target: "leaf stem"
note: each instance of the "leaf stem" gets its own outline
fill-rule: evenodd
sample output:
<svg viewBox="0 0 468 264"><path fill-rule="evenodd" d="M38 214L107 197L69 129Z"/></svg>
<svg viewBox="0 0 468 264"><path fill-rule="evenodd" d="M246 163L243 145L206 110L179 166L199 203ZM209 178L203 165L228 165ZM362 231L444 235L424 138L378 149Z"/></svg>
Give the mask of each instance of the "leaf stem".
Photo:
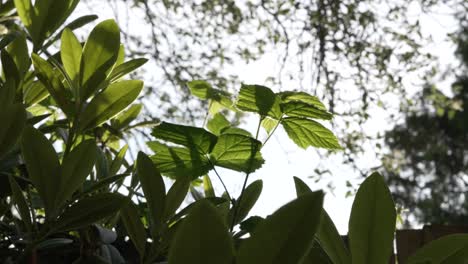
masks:
<svg viewBox="0 0 468 264"><path fill-rule="evenodd" d="M283 118L283 116L281 116L277 123L271 132L263 143L262 146L264 146L268 141L274 133L278 127L281 122Z"/></svg>

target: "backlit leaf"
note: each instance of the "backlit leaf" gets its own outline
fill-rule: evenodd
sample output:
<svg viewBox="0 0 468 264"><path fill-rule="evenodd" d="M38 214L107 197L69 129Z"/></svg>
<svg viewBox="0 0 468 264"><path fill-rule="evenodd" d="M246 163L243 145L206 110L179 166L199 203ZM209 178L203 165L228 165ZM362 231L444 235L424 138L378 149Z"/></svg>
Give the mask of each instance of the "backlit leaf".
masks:
<svg viewBox="0 0 468 264"><path fill-rule="evenodd" d="M243 172L252 172L261 167L264 162L260 152L261 147L261 143L253 138L237 134L222 134L219 138L211 154L211 158L214 164L214 165Z"/></svg>
<svg viewBox="0 0 468 264"><path fill-rule="evenodd" d="M212 169L212 166L204 155L200 155L198 151L192 148L192 149L177 147L170 147L155 141L147 143L150 149L151 149L156 153L151 158L156 165L160 172L164 175L175 178L183 177L187 177L194 179L205 174Z"/></svg>
<svg viewBox="0 0 468 264"><path fill-rule="evenodd" d="M110 19L111 20L106 20L98 24L91 32L83 48L83 52L81 62L81 80L82 90L80 94L82 99L86 99L94 93L98 87L99 84L106 79L106 72L113 66L118 54L120 46L120 31L118 26L115 21Z"/></svg>
<svg viewBox="0 0 468 264"><path fill-rule="evenodd" d="M128 80L111 84L105 91L96 95L86 107L81 116L81 118L78 126L79 130L84 130L93 128L105 122L119 113L134 101L138 96L143 87L143 82L138 80Z"/></svg>
<svg viewBox="0 0 468 264"><path fill-rule="evenodd" d="M191 148L194 148L198 150L202 153L209 153L213 147L216 142L217 138L216 136L202 128L174 124L163 122L154 128L152 134L156 138Z"/></svg>
<svg viewBox="0 0 468 264"><path fill-rule="evenodd" d="M240 90L236 106L239 109L245 111L253 112L257 113L262 116L269 116L278 119L281 117L282 113L279 105L280 99L272 90L267 87L259 85L247 85L243 84Z"/></svg>
<svg viewBox="0 0 468 264"><path fill-rule="evenodd" d="M310 146L322 148L333 149L341 149L337 139L332 132L318 122L309 119L293 117L287 117L289 118L284 118L281 122L289 137L291 139L300 147L304 149Z"/></svg>

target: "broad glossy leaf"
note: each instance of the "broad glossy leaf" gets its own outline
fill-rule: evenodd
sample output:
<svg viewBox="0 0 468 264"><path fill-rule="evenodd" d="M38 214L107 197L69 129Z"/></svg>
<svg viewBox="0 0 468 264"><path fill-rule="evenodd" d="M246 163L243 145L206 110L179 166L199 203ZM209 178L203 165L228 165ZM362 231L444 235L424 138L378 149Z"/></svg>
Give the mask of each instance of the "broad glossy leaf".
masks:
<svg viewBox="0 0 468 264"><path fill-rule="evenodd" d="M282 103L280 105L281 109L284 114L293 117L306 117L318 119L323 119L328 120L332 119L333 115L329 112L325 110L316 107L316 106L305 103L298 101L292 101L294 102L290 102Z"/></svg>
<svg viewBox="0 0 468 264"><path fill-rule="evenodd" d="M379 263L388 263L392 251L394 234L396 221L396 210L389 190L384 181L383 177L377 173L372 173L361 185L356 195L352 208L349 224L349 243L352 259L352 263L372 264Z"/></svg>
<svg viewBox="0 0 468 264"><path fill-rule="evenodd" d="M112 120L111 125L116 129L122 129L129 125L133 120L135 120L138 115L141 111L142 107L142 104L135 104L131 106L126 110L122 112Z"/></svg>
<svg viewBox="0 0 468 264"><path fill-rule="evenodd" d="M51 38L43 45L43 49L45 49L49 47L53 44L59 39L61 38L62 34L65 29L75 30L84 26L96 20L99 17L96 15L85 15L75 19L71 22L67 24L61 32L57 34L52 38Z"/></svg>
<svg viewBox="0 0 468 264"><path fill-rule="evenodd" d="M15 102L16 94L16 82L14 79L10 78L6 78L5 83L4 81L3 86L0 87L0 109L4 109Z"/></svg>
<svg viewBox="0 0 468 264"><path fill-rule="evenodd" d="M216 113L207 123L207 127L213 134L218 135L220 134L222 129L230 126L230 123L223 114L219 113Z"/></svg>
<svg viewBox="0 0 468 264"><path fill-rule="evenodd" d="M73 111L73 106L71 102L67 97L67 93L63 85L59 76L54 70L51 64L34 53L32 54L32 60L38 79L42 82L56 102L59 106L64 112L68 117Z"/></svg>
<svg viewBox="0 0 468 264"><path fill-rule="evenodd" d="M122 147L112 162L110 167L109 172L110 175L114 175L117 174L120 169L120 168L125 160L125 156L127 152L128 148L128 145L124 145L126 146Z"/></svg>
<svg viewBox="0 0 468 264"><path fill-rule="evenodd" d="M190 184L190 180L188 178L180 177L180 178L176 180L167 193L166 199L165 210L165 219L171 218L180 206L184 200L188 192Z"/></svg>
<svg viewBox="0 0 468 264"><path fill-rule="evenodd" d="M137 58L139 59L134 59L123 63L115 67L112 71L112 72L108 78L110 79L110 82L114 82L118 80L129 73L133 72L134 71L146 63L148 60L144 58Z"/></svg>
<svg viewBox="0 0 468 264"><path fill-rule="evenodd" d="M65 28L63 32L61 38L61 49L60 53L63 66L67 74L74 84L78 85L80 70L81 61L82 53L82 48L81 44L73 32L69 28Z"/></svg>
<svg viewBox="0 0 468 264"><path fill-rule="evenodd" d="M43 83L39 81L33 81L28 84L25 88L25 90L23 96L24 101L27 106L32 106L40 102L45 99L49 95L48 91Z"/></svg>
<svg viewBox="0 0 468 264"><path fill-rule="evenodd" d="M315 121L309 119L293 117L287 117L289 118L284 118L281 122L289 137L289 138L293 140L295 144L304 149L310 146L329 149L342 149L337 139L330 130L325 127L319 123Z"/></svg>
<svg viewBox="0 0 468 264"><path fill-rule="evenodd" d="M282 92L278 93L278 96L280 96L282 100L282 102L286 103L291 102L302 102L307 104L312 105L319 109L323 110L327 110L323 103L315 96L309 94L305 92L285 91L287 92Z"/></svg>
<svg viewBox="0 0 468 264"><path fill-rule="evenodd" d="M64 231L77 230L77 229L97 222L116 213L128 203L128 199L120 194L116 193L99 193L80 200L69 208L67 208L52 227L52 230L57 232Z"/></svg>
<svg viewBox="0 0 468 264"><path fill-rule="evenodd" d="M0 106L0 119L2 123L0 127L0 159L11 150L15 145L20 137L26 122L26 112L21 104L12 104L8 105Z"/></svg>
<svg viewBox="0 0 468 264"><path fill-rule="evenodd" d="M33 29L33 33L36 33L32 37L36 50L41 45L44 40L50 36L60 27L78 4L79 0L44 0L40 1L36 1L34 8L33 24L31 25Z"/></svg>
<svg viewBox="0 0 468 264"><path fill-rule="evenodd" d="M209 264L232 263L234 253L232 240L224 221L218 213L215 207L205 200L201 200L198 204L194 205L189 214L185 219L176 234L173 242L169 250L168 262L172 264L185 264L189 263L196 264Z"/></svg>
<svg viewBox="0 0 468 264"><path fill-rule="evenodd" d="M201 80L196 80L186 83L193 95L201 99L205 99L214 101L227 108L232 108L233 103L231 99L232 96L227 92L218 89L214 89L208 82Z"/></svg>
<svg viewBox="0 0 468 264"><path fill-rule="evenodd" d="M253 138L237 134L222 134L219 138L211 154L211 158L214 164L214 165L239 171L246 172L252 172L261 167L264 162L260 152L261 147L261 143Z"/></svg>
<svg viewBox="0 0 468 264"><path fill-rule="evenodd" d="M10 186L11 188L13 201L17 206L19 214L28 231L32 231L32 222L28 204L27 203L22 191L20 187L14 178L10 174L9 179Z"/></svg>
<svg viewBox="0 0 468 264"><path fill-rule="evenodd" d="M412 255L408 258L407 263L410 264L437 263L444 264L462 264L467 263L468 259L468 234L452 234L454 235L449 235L430 242L419 249Z"/></svg>
<svg viewBox="0 0 468 264"><path fill-rule="evenodd" d="M30 68L31 62L25 36L24 35L20 35L20 36L16 38L7 46L7 50L10 55L12 58L20 75L20 76L24 76Z"/></svg>
<svg viewBox="0 0 468 264"><path fill-rule="evenodd" d="M114 20L105 20L97 25L91 32L89 37L84 46L81 63L81 80L82 90L80 94L83 99L87 98L95 92L99 84L106 79L106 72L113 66L118 54L120 46L120 31L117 24Z"/></svg>
<svg viewBox="0 0 468 264"><path fill-rule="evenodd" d="M143 259L145 255L146 241L147 237L146 236L146 232L143 224L141 221L139 213L137 208L133 202L129 201L127 205L121 210L120 215L123 222L128 235L129 235L130 239L139 253L141 259Z"/></svg>
<svg viewBox="0 0 468 264"><path fill-rule="evenodd" d="M160 227L163 222L166 194L164 182L159 172L156 168L151 159L142 152L139 152L137 159L137 173L148 205L149 211L149 215L151 220L152 228L153 232L158 232Z"/></svg>
<svg viewBox="0 0 468 264"><path fill-rule="evenodd" d="M174 124L163 122L154 128L152 134L156 138L191 148L195 148L204 154L208 153L212 150L215 143L216 143L217 137L211 133L202 128Z"/></svg>
<svg viewBox="0 0 468 264"><path fill-rule="evenodd" d="M262 180L257 180L248 185L245 190L242 197L241 204L235 206L238 206L236 220L235 218L234 224L237 224L246 218L251 209L253 208L261 194L263 186ZM228 223L231 224L234 216L234 207L229 213L229 219ZM237 200L239 203L239 198Z"/></svg>
<svg viewBox="0 0 468 264"><path fill-rule="evenodd" d="M119 113L134 101L138 96L143 87L143 82L136 80L129 80L127 81L123 81L111 84L105 91L96 95L86 107L82 114L78 127L81 130L91 129L98 126Z"/></svg>
<svg viewBox="0 0 468 264"><path fill-rule="evenodd" d="M87 140L82 142L77 146L63 159L62 166L62 173L61 178L56 180L60 183L59 194L57 195L56 206L59 207L64 204L65 201L69 200L74 192L83 184L87 177L92 171L97 159L97 149L94 140Z"/></svg>
<svg viewBox="0 0 468 264"><path fill-rule="evenodd" d="M22 78L14 60L12 56L6 50L2 50L1 53L1 62L2 66L3 74L2 74L6 80L11 80L13 81L13 85L16 89L17 86L20 82Z"/></svg>
<svg viewBox="0 0 468 264"><path fill-rule="evenodd" d="M35 30L33 30L33 25L32 27L33 21L34 16L35 18L33 6L31 2L31 0L14 0L15 6L18 14L23 24L29 32L31 36L32 36L34 40L36 37L32 35L36 35Z"/></svg>
<svg viewBox="0 0 468 264"><path fill-rule="evenodd" d="M279 105L280 99L272 90L267 87L259 85L248 85L242 84L236 105L237 108L244 111L254 112L259 114L262 116L269 116L278 119L281 117L282 113Z"/></svg>
<svg viewBox="0 0 468 264"><path fill-rule="evenodd" d="M319 227L317 231L315 236L318 241L319 245L328 256L333 263L338 264L346 264L350 263L351 259L348 251L345 246L345 245L334 224L329 216L325 210L323 209ZM300 179L298 177L294 177L296 191L297 197L312 192L310 188ZM308 254L315 255L316 251Z"/></svg>
<svg viewBox="0 0 468 264"><path fill-rule="evenodd" d="M155 141L151 142L146 143L156 154L151 157L153 161L156 165L160 172L164 175L175 178L186 177L193 179L206 174L212 167L207 157L201 154L196 150L192 148L192 149L176 147L170 147Z"/></svg>
<svg viewBox="0 0 468 264"><path fill-rule="evenodd" d="M56 196L59 190L60 185L56 183L60 182L60 164L56 153L51 143L41 132L32 127L27 126L24 129L21 141L21 148L23 156L29 175L30 179L34 185L43 201L45 206L46 214L50 214L54 215L55 211L54 204L55 206Z"/></svg>
<svg viewBox="0 0 468 264"><path fill-rule="evenodd" d="M236 264L269 264L298 263L309 251L314 240L315 233L318 228L321 216L323 197L323 192L316 192L303 195L283 206L265 220L255 231L250 238L242 243L238 252Z"/></svg>

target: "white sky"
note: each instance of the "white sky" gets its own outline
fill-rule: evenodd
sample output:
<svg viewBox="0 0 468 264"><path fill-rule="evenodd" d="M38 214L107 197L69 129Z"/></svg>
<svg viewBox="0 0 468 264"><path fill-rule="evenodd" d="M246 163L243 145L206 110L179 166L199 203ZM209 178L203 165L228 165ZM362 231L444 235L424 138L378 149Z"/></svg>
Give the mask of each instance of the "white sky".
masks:
<svg viewBox="0 0 468 264"><path fill-rule="evenodd" d="M327 193L325 199L325 208L335 223L340 233L345 234L347 230L347 226L353 198L345 198L345 194L349 189L346 185L346 181L358 183L364 180L348 167L344 165L340 154L320 159L315 149L302 150L292 143L280 127L276 134L262 150L263 157L266 161L265 165L251 176L249 182L258 179L262 179L264 183L263 191L259 201L253 209L251 213L263 216L270 214L280 206L293 199L295 195L293 176L297 176L303 180L314 190L324 188ZM453 52L454 48L447 40L446 34L456 28L457 23L448 15L449 10L440 10L438 15L419 17L424 35L431 35L435 44L428 48L436 55L440 56L441 65L449 64L454 61ZM243 62L237 62L229 70L237 74L242 82L252 84L265 84L267 77L278 73L277 53L268 53L259 60L247 64ZM221 175L227 184L229 189L234 196L238 196L243 180L243 175L226 170L218 169ZM367 130L374 132L382 131L391 127L386 121L385 112L381 112L373 116L369 122L365 124ZM319 163L331 170L331 175L325 177L329 180L316 183L310 177ZM113 17L112 11L105 7L104 1L96 5L91 12L100 15L99 21ZM370 148L363 160L357 161L376 165L380 162ZM88 7L80 4L73 17L84 14L90 14ZM247 125L248 130L254 132L258 119L253 114ZM223 192L218 180L213 174L211 178L219 196ZM330 179L336 188L333 193L327 191L326 185ZM414 9L415 17L420 13L414 5L409 5L408 10ZM451 81L447 81L444 85L448 88ZM288 88L288 83L286 79L283 86ZM339 121L339 117L335 117L335 121ZM263 134L260 139L266 139ZM391 100L398 100L398 98L392 98ZM330 128L329 124L324 124Z"/></svg>

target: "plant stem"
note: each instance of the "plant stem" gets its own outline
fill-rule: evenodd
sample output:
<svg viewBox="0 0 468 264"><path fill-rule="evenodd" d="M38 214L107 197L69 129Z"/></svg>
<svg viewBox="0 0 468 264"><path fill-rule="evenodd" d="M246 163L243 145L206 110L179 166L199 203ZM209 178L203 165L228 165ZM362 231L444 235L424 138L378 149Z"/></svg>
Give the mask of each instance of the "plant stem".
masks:
<svg viewBox="0 0 468 264"><path fill-rule="evenodd" d="M278 127L281 122L283 118L283 116L281 116L277 123L271 132L263 143L262 145L264 146L268 141L274 133Z"/></svg>
<svg viewBox="0 0 468 264"><path fill-rule="evenodd" d="M246 174L241 191L238 201L234 204L234 211L232 221L231 220L230 232L232 232L235 225L239 207L241 204L244 193L248 179L251 173L253 162L253 161L258 150L257 148L257 144L253 144L253 150L249 159L249 162L248 171ZM258 140L258 139L261 123L264 118L265 117L260 117L256 132L255 139Z"/></svg>

